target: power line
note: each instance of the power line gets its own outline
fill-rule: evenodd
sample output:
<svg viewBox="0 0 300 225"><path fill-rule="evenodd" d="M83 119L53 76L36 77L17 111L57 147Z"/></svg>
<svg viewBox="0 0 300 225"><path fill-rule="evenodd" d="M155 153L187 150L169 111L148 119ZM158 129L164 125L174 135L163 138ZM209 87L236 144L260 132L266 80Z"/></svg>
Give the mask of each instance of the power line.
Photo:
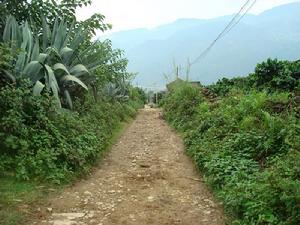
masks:
<svg viewBox="0 0 300 225"><path fill-rule="evenodd" d="M239 24L239 23L248 13L255 4L256 4L257 0L254 0L254 1L250 6L240 17L236 22L236 23L232 25L230 29L224 34L224 36L232 30L235 26Z"/></svg>
<svg viewBox="0 0 300 225"><path fill-rule="evenodd" d="M251 0L247 0L243 5L241 8L235 15L227 25L217 37L216 39L212 41L212 42L196 59L191 62L188 62L187 68L186 66L185 69L190 72L191 67L195 64L200 60L206 56L218 41L220 39L230 32L235 26L237 26L244 17L253 7L257 1L258 0L254 0L251 5L247 8L246 8L251 2ZM167 77L168 77L173 74L171 72L167 74L163 74Z"/></svg>
<svg viewBox="0 0 300 225"><path fill-rule="evenodd" d="M194 61L189 65L191 66L195 64L201 59L205 57L208 53L214 46L217 42L217 41L223 37L235 27L241 20L250 10L255 4L257 1L258 0L254 0L254 2L247 8L246 12L241 15L241 14L249 4L251 1L252 0L247 0L245 4L243 5L239 11L232 19L228 24L217 37Z"/></svg>

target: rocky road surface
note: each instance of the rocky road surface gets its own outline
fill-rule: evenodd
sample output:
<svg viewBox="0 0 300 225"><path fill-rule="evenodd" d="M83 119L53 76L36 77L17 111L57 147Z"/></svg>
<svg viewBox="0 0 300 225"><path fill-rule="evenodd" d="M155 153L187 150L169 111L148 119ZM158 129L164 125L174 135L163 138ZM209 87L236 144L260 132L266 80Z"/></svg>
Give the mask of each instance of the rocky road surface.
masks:
<svg viewBox="0 0 300 225"><path fill-rule="evenodd" d="M214 199L190 160L184 153L184 148L181 138L174 133L162 118L160 110L156 109L143 109L114 146L109 154L88 178L77 183L63 191L57 196L50 199L39 211L38 219L34 219L28 224L55 225L174 225L225 225L221 206Z"/></svg>

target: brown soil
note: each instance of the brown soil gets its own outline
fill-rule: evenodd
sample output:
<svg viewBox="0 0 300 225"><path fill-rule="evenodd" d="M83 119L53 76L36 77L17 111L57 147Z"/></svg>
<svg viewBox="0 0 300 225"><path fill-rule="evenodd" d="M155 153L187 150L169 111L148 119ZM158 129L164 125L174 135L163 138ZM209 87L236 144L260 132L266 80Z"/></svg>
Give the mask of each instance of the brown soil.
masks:
<svg viewBox="0 0 300 225"><path fill-rule="evenodd" d="M29 224L76 225L146 225L150 224L157 225L224 225L224 221L221 206L215 202L209 190L201 180L199 175L190 159L184 153L184 148L181 138L176 135L161 118L161 112L156 109L143 109L136 119L125 132L118 142L113 147L111 152L103 161L93 174L88 178L63 191L60 195L49 200L46 207L39 210L43 216L39 221L31 222Z"/></svg>

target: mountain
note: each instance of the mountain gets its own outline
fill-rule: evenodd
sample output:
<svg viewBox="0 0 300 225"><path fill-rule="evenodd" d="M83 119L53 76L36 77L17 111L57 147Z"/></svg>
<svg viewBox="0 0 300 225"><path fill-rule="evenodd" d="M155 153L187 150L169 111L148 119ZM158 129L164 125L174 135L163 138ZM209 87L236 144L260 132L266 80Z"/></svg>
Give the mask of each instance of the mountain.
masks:
<svg viewBox="0 0 300 225"><path fill-rule="evenodd" d="M219 78L224 77L243 76L248 74L254 70L256 64L270 57L274 58L290 60L300 59L300 3L292 3L268 10L258 15L246 15L239 24L218 42L205 58L191 68L190 77L191 80L198 80L205 84L216 82ZM167 81L162 74L172 72L173 64L173 60L184 68L187 64L187 58L194 59L212 42L228 23L232 19L233 15L229 15L213 19L180 19L172 23L168 24L152 29L138 29L114 33L106 37L112 41L114 47L124 49L126 56L129 60L129 71L140 73L136 78L135 82L142 86L147 87L152 86L163 87ZM186 72L182 70L180 73L182 78L185 78Z"/></svg>

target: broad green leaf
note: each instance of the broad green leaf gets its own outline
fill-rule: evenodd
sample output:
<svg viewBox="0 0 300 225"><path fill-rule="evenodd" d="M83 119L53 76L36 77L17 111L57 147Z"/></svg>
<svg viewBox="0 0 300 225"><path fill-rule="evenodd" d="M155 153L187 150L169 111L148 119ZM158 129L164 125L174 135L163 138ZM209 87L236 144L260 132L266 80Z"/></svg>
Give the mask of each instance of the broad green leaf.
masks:
<svg viewBox="0 0 300 225"><path fill-rule="evenodd" d="M16 28L15 23L16 25L16 21L14 17L13 16L9 16L7 19L5 28L4 29L3 36L3 40L6 42L13 41L12 36L12 30Z"/></svg>
<svg viewBox="0 0 300 225"><path fill-rule="evenodd" d="M70 74L68 70L65 66L66 65L64 65L60 63L56 63L53 67L54 72L55 71L60 70L64 72L69 75Z"/></svg>
<svg viewBox="0 0 300 225"><path fill-rule="evenodd" d="M88 87L78 78L72 75L67 75L61 78L63 79L60 79L64 82L72 81L78 84L85 89L88 90Z"/></svg>
<svg viewBox="0 0 300 225"><path fill-rule="evenodd" d="M71 42L69 47L72 49L78 49L78 48L82 43L84 40L86 36L80 29L79 31L77 31L75 36L72 42Z"/></svg>
<svg viewBox="0 0 300 225"><path fill-rule="evenodd" d="M39 57L39 40L37 39L33 48L32 54L31 56L31 60L34 61L38 61Z"/></svg>
<svg viewBox="0 0 300 225"><path fill-rule="evenodd" d="M76 23L76 21L74 20L71 25L69 29L68 28L69 32L68 31L64 41L63 46L64 47L66 47L70 41L70 39L73 34L74 33L70 31L73 31Z"/></svg>
<svg viewBox="0 0 300 225"><path fill-rule="evenodd" d="M70 73L74 75L75 76L79 76L85 74L90 74L87 68L83 65L81 64L79 64L75 66L70 69Z"/></svg>
<svg viewBox="0 0 300 225"><path fill-rule="evenodd" d="M21 52L18 57L16 62L15 69L15 73L17 74L21 74L24 69L25 65L26 52L25 54L25 52Z"/></svg>
<svg viewBox="0 0 300 225"><path fill-rule="evenodd" d="M38 96L41 95L42 90L45 88L45 85L39 81L37 81L34 86L33 89L33 94L34 96Z"/></svg>
<svg viewBox="0 0 300 225"><path fill-rule="evenodd" d="M33 83L35 83L39 80L44 76L44 74L42 70L43 67L39 61L33 61L28 64L27 64L22 73L23 76L30 79Z"/></svg>
<svg viewBox="0 0 300 225"><path fill-rule="evenodd" d="M71 96L68 90L65 90L64 93L66 101L68 105L71 110L73 109L73 102L71 98Z"/></svg>
<svg viewBox="0 0 300 225"><path fill-rule="evenodd" d="M47 65L45 65L46 75L46 86L49 92L51 90L54 96L57 100L59 107L61 107L61 104L59 94L59 87L55 76L53 71L51 67Z"/></svg>
<svg viewBox="0 0 300 225"><path fill-rule="evenodd" d="M48 25L45 17L43 16L42 15L42 19L43 33L43 50L46 50L48 46L50 38L51 38L51 31Z"/></svg>
<svg viewBox="0 0 300 225"><path fill-rule="evenodd" d="M55 20L52 32L51 43L51 45L54 45L55 39L59 24L58 23L58 18L55 19L57 20Z"/></svg>
<svg viewBox="0 0 300 225"><path fill-rule="evenodd" d="M63 58L64 63L69 64L70 64L70 61L74 53L74 50L68 47L65 47L61 49L60 53L62 60Z"/></svg>
<svg viewBox="0 0 300 225"><path fill-rule="evenodd" d="M46 59L47 59L48 55L44 53L41 53L40 55L39 53L38 60L40 63L45 63Z"/></svg>
<svg viewBox="0 0 300 225"><path fill-rule="evenodd" d="M53 55L51 54L54 53L54 55L60 58L60 56L59 52L56 48L52 47L48 47L46 50L46 52L48 55L49 56Z"/></svg>

